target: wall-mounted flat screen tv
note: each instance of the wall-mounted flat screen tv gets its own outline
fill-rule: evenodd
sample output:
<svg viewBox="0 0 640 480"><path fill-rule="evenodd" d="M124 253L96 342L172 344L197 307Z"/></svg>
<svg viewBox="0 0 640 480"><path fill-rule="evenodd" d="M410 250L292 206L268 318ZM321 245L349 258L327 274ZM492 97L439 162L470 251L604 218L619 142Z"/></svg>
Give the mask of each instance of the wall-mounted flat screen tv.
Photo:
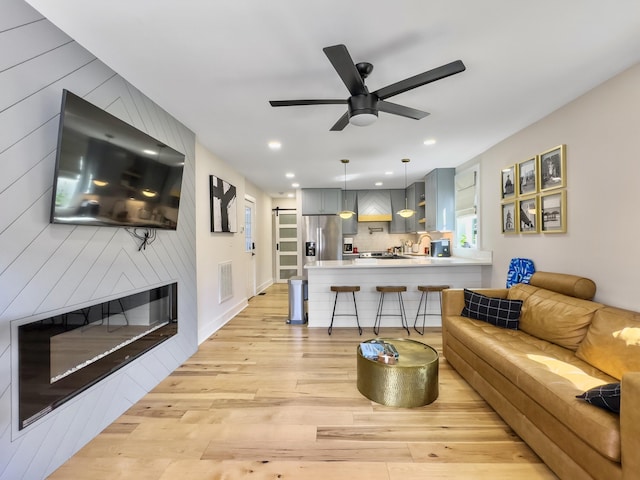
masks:
<svg viewBox="0 0 640 480"><path fill-rule="evenodd" d="M69 91L64 90L63 94L51 212L51 222L65 224L154 228L175 230L177 226L184 161L184 155Z"/></svg>

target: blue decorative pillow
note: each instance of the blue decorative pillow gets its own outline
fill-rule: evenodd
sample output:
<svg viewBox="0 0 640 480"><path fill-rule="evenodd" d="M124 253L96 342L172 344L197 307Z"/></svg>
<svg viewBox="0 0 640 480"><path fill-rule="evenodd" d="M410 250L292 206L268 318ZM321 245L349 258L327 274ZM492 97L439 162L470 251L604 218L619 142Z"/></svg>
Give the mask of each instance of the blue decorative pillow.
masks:
<svg viewBox="0 0 640 480"><path fill-rule="evenodd" d="M596 387L576 396L576 398L583 399L587 402L593 405L606 409L615 413L620 413L620 402L621 386L619 382L602 385L597 387Z"/></svg>
<svg viewBox="0 0 640 480"><path fill-rule="evenodd" d="M523 302L522 300L511 300L499 298L489 297L465 288L464 295L465 306L461 312L461 316L484 321L499 327L511 329L518 329L520 314Z"/></svg>

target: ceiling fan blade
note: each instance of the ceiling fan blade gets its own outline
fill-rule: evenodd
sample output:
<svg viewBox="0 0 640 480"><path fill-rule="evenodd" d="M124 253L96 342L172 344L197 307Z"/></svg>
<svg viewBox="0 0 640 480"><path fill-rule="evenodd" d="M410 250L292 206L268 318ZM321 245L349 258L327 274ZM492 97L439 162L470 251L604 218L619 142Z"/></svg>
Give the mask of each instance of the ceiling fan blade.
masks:
<svg viewBox="0 0 640 480"><path fill-rule="evenodd" d="M329 131L342 131L349 123L349 114L347 110L332 127Z"/></svg>
<svg viewBox="0 0 640 480"><path fill-rule="evenodd" d="M270 105L274 107L289 106L312 105L340 104L346 104L348 100L344 99L327 99L325 100L283 100L269 101Z"/></svg>
<svg viewBox="0 0 640 480"><path fill-rule="evenodd" d="M323 50L329 59L338 74L348 89L351 95L359 95L367 93L364 82L349 53L345 45L340 44L335 46L325 47Z"/></svg>
<svg viewBox="0 0 640 480"><path fill-rule="evenodd" d="M384 112L414 119L418 120L423 118L429 115L430 113L408 107L385 101L379 100L377 104L378 110Z"/></svg>
<svg viewBox="0 0 640 480"><path fill-rule="evenodd" d="M380 89L373 93L381 99L385 99L424 85L464 71L466 68L462 61L458 60L436 68L387 86Z"/></svg>

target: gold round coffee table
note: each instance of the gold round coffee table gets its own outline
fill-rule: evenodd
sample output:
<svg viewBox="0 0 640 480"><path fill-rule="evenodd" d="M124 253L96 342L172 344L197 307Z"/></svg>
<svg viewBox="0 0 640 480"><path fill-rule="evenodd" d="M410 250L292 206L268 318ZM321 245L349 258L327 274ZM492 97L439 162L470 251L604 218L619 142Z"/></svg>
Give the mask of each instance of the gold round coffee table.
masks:
<svg viewBox="0 0 640 480"><path fill-rule="evenodd" d="M398 339L378 338L377 340L392 344L398 352L399 358L395 364L388 364L368 359L363 356L359 344L357 348L357 388L364 396L373 401L388 406L410 408L431 404L438 396L438 368L439 356L435 349L428 345L408 339Z"/></svg>

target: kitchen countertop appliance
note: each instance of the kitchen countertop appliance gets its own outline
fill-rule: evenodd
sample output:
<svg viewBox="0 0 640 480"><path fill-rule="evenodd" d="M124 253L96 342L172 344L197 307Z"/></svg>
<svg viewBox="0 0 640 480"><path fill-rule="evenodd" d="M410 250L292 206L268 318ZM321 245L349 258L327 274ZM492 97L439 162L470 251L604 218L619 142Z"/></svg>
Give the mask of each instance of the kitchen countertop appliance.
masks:
<svg viewBox="0 0 640 480"><path fill-rule="evenodd" d="M430 251L432 257L451 257L450 246L450 241L447 239L437 240L431 241Z"/></svg>
<svg viewBox="0 0 640 480"><path fill-rule="evenodd" d="M354 253L353 241L353 237L345 237L343 240L343 253L347 254Z"/></svg>

